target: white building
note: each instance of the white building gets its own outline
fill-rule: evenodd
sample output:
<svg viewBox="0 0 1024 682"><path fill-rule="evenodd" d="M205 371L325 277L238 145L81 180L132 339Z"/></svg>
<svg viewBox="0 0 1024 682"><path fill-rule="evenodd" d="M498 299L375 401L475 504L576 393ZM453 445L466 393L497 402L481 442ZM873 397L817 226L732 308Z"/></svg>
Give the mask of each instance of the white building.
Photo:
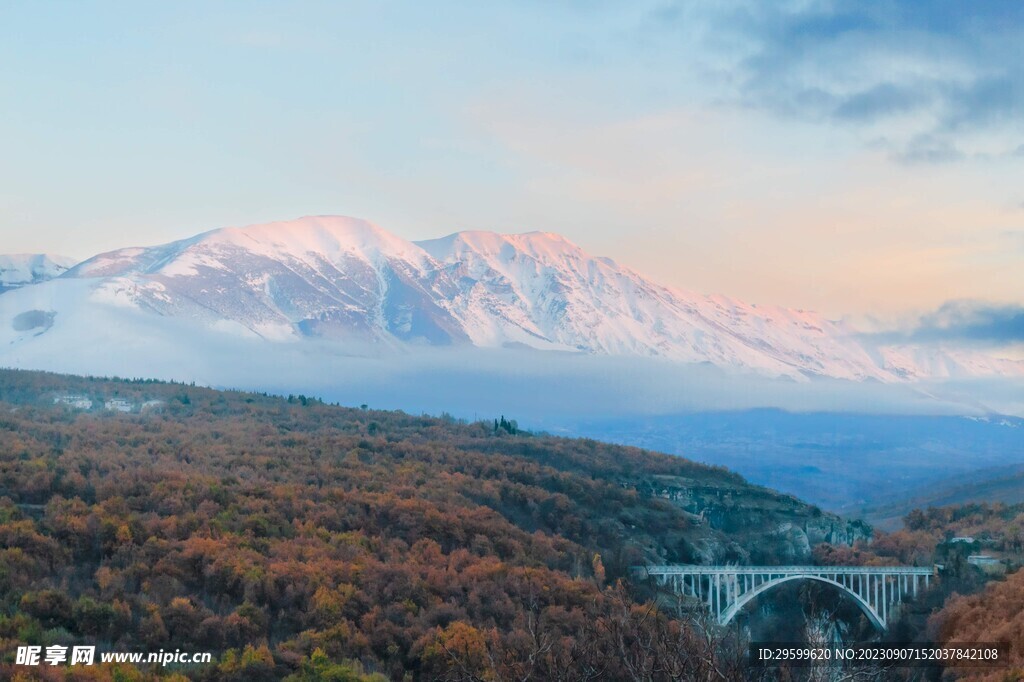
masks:
<svg viewBox="0 0 1024 682"><path fill-rule="evenodd" d="M91 409L93 405L93 401L86 396L65 394L56 396L53 401L56 405L64 405L75 409L86 410Z"/></svg>
<svg viewBox="0 0 1024 682"><path fill-rule="evenodd" d="M106 410L128 413L133 411L134 407L134 403L124 399L110 399L105 402L105 406Z"/></svg>

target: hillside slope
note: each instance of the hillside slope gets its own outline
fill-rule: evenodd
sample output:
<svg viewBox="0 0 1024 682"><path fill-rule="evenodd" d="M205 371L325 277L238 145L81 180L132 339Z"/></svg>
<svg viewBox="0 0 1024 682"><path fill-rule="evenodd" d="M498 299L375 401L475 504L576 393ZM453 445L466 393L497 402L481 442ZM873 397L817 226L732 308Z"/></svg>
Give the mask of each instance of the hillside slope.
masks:
<svg viewBox="0 0 1024 682"><path fill-rule="evenodd" d="M111 648L201 647L219 652L249 647L269 679L279 679L321 648L333 660L349 659L398 679L407 672L429 680L437 671L437 639L469 631L492 651L512 652L532 618L540 618L566 645L615 606L609 584L640 562L792 562L809 560L811 544L826 540L841 544L866 535L867 527L846 522L786 496L747 484L736 474L673 457L589 441L516 434L495 425L328 406L304 397L284 399L148 382L115 382L0 370L0 572L9 578L0 585L0 636L19 641L97 642ZM196 679L234 679L215 666Z"/></svg>

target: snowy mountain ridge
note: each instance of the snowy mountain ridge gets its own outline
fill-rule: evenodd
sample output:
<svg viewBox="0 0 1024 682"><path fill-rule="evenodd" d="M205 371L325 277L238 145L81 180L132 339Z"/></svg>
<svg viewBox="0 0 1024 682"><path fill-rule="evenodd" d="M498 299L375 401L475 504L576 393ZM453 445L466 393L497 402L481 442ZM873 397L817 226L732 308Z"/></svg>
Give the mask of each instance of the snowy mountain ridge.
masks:
<svg viewBox="0 0 1024 682"><path fill-rule="evenodd" d="M464 231L438 239L410 242L362 219L320 216L245 227L219 229L157 247L123 249L95 256L45 281L0 295L0 361L17 356L44 338L56 349L63 333L73 349L69 307L117 310L126 335L135 323L153 329L158 318L225 335L225 343L238 334L280 343L320 339L344 348L365 344L388 348L471 345L486 348L514 346L600 355L660 358L681 363L707 363L724 369L798 379L814 376L889 382L950 376L1024 375L1024 365L968 351L905 347L872 348L856 331L813 312L749 304L724 296L709 296L659 285L610 259L593 257L560 235L537 232L511 235ZM45 329L30 322L46 319Z"/></svg>
<svg viewBox="0 0 1024 682"><path fill-rule="evenodd" d="M61 275L76 263L74 259L48 254L11 254L9 255L0 255L0 292L11 289L48 280Z"/></svg>

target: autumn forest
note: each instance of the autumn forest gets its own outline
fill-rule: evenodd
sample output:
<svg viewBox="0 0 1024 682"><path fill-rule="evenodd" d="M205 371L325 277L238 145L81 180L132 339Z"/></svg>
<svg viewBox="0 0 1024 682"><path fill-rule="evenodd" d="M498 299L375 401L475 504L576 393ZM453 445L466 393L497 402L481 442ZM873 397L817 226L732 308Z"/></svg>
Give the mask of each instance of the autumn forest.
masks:
<svg viewBox="0 0 1024 682"><path fill-rule="evenodd" d="M155 382L89 379L3 370L0 383L0 678L32 680L572 680L771 679L772 671L747 669L739 638L675 607L634 577L630 567L648 563L914 563L925 566L944 551L955 531L993 538L1010 554L1020 550L1023 509L979 506L966 510L914 512L903 531L885 535L745 481L725 470L641 450L525 432L503 414L476 423L325 404L307 396L277 397ZM970 616L989 600L1016 604L1024 593L1017 577L988 579L960 562L941 595L910 616L902 637L1009 636L1023 661L1018 609L980 619ZM57 644L127 651L188 650L212 652L213 664L191 666L18 667L11 652L19 645Z"/></svg>

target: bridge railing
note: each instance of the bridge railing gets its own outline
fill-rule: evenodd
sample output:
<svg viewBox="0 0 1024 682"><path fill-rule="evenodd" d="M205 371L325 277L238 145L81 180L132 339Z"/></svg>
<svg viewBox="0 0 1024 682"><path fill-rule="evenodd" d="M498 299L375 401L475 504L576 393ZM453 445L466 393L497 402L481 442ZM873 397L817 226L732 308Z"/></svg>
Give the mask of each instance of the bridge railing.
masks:
<svg viewBox="0 0 1024 682"><path fill-rule="evenodd" d="M848 575L870 574L875 575L933 575L936 569L932 567L850 566L741 566L723 565L713 566L703 565L664 565L660 566L634 566L633 571L640 573L645 572L652 575L692 574L709 575L726 573L737 574L774 574L791 575L812 573L817 574L822 573Z"/></svg>

